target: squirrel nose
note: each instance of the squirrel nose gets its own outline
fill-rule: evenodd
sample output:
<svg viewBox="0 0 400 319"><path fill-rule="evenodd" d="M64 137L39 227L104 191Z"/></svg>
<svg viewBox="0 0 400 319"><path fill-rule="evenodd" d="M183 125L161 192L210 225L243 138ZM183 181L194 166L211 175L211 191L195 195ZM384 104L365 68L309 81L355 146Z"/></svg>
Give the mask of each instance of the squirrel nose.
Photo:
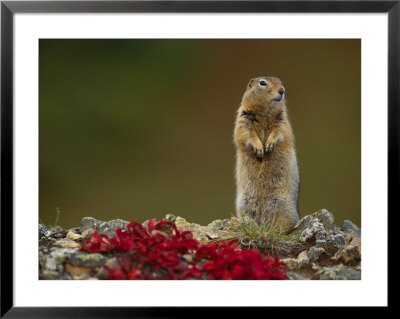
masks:
<svg viewBox="0 0 400 319"><path fill-rule="evenodd" d="M282 87L278 92L281 96L285 93L285 91Z"/></svg>

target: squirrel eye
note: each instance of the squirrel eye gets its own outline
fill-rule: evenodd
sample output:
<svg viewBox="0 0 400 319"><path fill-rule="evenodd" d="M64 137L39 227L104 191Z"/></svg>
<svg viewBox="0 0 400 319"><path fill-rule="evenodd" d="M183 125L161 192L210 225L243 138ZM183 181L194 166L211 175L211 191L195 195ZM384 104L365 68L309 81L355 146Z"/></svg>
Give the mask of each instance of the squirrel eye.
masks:
<svg viewBox="0 0 400 319"><path fill-rule="evenodd" d="M260 85L263 86L267 86L267 83L264 81L260 81Z"/></svg>

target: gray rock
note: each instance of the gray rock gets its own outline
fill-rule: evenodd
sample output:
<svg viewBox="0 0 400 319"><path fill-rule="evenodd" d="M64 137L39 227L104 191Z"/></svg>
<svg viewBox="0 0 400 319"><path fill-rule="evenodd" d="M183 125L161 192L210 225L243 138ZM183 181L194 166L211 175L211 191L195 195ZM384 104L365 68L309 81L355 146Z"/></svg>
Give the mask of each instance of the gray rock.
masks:
<svg viewBox="0 0 400 319"><path fill-rule="evenodd" d="M119 219L114 219L116 220L111 220L106 223L108 223L110 227L115 229L118 228L126 230L129 223L130 222L125 220Z"/></svg>
<svg viewBox="0 0 400 319"><path fill-rule="evenodd" d="M333 215L325 209L319 211L310 215L305 216L298 222L294 228L293 233L298 235L300 241L304 242L312 240L315 240L321 245L325 244L327 232L332 233L335 227Z"/></svg>
<svg viewBox="0 0 400 319"><path fill-rule="evenodd" d="M307 250L305 250L299 254L297 258L298 266L300 268L304 267L305 266L309 265L310 262L310 258L308 257Z"/></svg>
<svg viewBox="0 0 400 319"><path fill-rule="evenodd" d="M50 230L47 226L41 223L39 223L39 240L42 237L49 237L53 235L54 233L54 232Z"/></svg>
<svg viewBox="0 0 400 319"><path fill-rule="evenodd" d="M63 269L63 262L68 259L73 255L74 255L76 251L75 249L67 248L56 248L58 249L53 249L48 255L44 264L44 265L47 270L54 271L62 271Z"/></svg>
<svg viewBox="0 0 400 319"><path fill-rule="evenodd" d="M346 239L343 234L338 234L334 236L332 243L336 246L342 246L346 244Z"/></svg>
<svg viewBox="0 0 400 319"><path fill-rule="evenodd" d="M59 226L55 226L57 227L53 227L52 230L55 233L51 236L54 238L65 238L65 237L67 233L68 232L61 227Z"/></svg>
<svg viewBox="0 0 400 319"><path fill-rule="evenodd" d="M337 247L340 247L346 244L346 240L344 235L342 234L336 234L338 235L333 235L331 240L330 243Z"/></svg>
<svg viewBox="0 0 400 319"><path fill-rule="evenodd" d="M104 234L108 236L109 237L113 237L115 233L115 228L111 227L108 223L109 222L102 222L98 227L98 231L100 234Z"/></svg>
<svg viewBox="0 0 400 319"><path fill-rule="evenodd" d="M230 224L231 219L225 219L221 220L220 219L212 221L209 225L208 223L207 227L212 228L219 230L223 230L227 228Z"/></svg>
<svg viewBox="0 0 400 319"><path fill-rule="evenodd" d="M125 230L127 229L127 225L130 223L127 221L126 221L119 219L115 219L117 220L111 220L107 222L103 222L98 225L97 227L98 231L100 234L104 234L110 237L113 237L115 233L115 229L119 228Z"/></svg>
<svg viewBox="0 0 400 319"><path fill-rule="evenodd" d="M342 246L331 259L335 261L341 261L347 264L351 262L359 262L361 259L361 254L358 247L355 245L345 245L347 246Z"/></svg>
<svg viewBox="0 0 400 319"><path fill-rule="evenodd" d="M323 225L326 231L328 232L333 230L335 226L334 223L334 218L332 214L327 210L325 209L323 209L315 213L318 219Z"/></svg>
<svg viewBox="0 0 400 319"><path fill-rule="evenodd" d="M325 237L326 236L326 232L324 226L320 223L317 221L313 221L309 226L305 228L300 232L299 237L300 241L305 242L312 239L320 239Z"/></svg>
<svg viewBox="0 0 400 319"><path fill-rule="evenodd" d="M107 258L98 253L88 253L79 251L75 254L71 256L68 258L68 262L75 266L82 266L91 267L96 268L94 267L99 267L105 263L106 259Z"/></svg>
<svg viewBox="0 0 400 319"><path fill-rule="evenodd" d="M91 228L95 229L103 222L92 217L84 217L81 221L80 225L80 229L81 233L82 233Z"/></svg>
<svg viewBox="0 0 400 319"><path fill-rule="evenodd" d="M57 247L56 246L64 248L72 248L77 249L81 247L81 245L73 240L72 240L68 238L61 238L63 239L58 239L58 240L54 242L53 247Z"/></svg>
<svg viewBox="0 0 400 319"><path fill-rule="evenodd" d="M177 216L175 222L174 222L177 228L180 230L187 231L185 230L194 231L198 231L200 227L203 227L200 225L195 223L191 223L187 221L187 220L179 216Z"/></svg>
<svg viewBox="0 0 400 319"><path fill-rule="evenodd" d="M290 280L308 280L308 279L299 274L298 274L294 272L288 272L287 275Z"/></svg>
<svg viewBox="0 0 400 319"><path fill-rule="evenodd" d="M340 227L336 226L333 228L333 233L334 235L343 233Z"/></svg>
<svg viewBox="0 0 400 319"><path fill-rule="evenodd" d="M361 271L357 269L340 264L332 267L323 267L318 273L320 277L320 280L360 280L361 278Z"/></svg>
<svg viewBox="0 0 400 319"><path fill-rule="evenodd" d="M299 268L298 261L297 259L291 258L284 258L286 259L281 259L281 263L282 261L286 266L288 269L293 270L297 269Z"/></svg>
<svg viewBox="0 0 400 319"><path fill-rule="evenodd" d="M129 222L121 219L117 219L108 221L101 221L96 219L92 217L84 217L81 221L80 228L80 232L83 233L90 229L93 229L98 230L99 233L104 234L105 234L110 237L114 236L115 230L117 228L124 229L125 231Z"/></svg>
<svg viewBox="0 0 400 319"><path fill-rule="evenodd" d="M314 219L313 219L312 215L306 215L298 221L296 225L295 224L293 232L298 232L305 229L305 228L310 227L311 224Z"/></svg>
<svg viewBox="0 0 400 319"><path fill-rule="evenodd" d="M360 237L361 237L361 231L359 227L358 227L353 223L349 220L344 220L344 222L342 228L345 233L349 233L354 232Z"/></svg>
<svg viewBox="0 0 400 319"><path fill-rule="evenodd" d="M315 261L319 260L320 256L325 253L325 249L320 247L313 246L308 250L307 255L311 261Z"/></svg>

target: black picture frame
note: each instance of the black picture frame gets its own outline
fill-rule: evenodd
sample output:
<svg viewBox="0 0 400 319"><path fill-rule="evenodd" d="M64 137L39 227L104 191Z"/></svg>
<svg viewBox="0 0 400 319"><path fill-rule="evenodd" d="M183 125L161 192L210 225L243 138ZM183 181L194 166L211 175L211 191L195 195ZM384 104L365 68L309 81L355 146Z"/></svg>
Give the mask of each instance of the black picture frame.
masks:
<svg viewBox="0 0 400 319"><path fill-rule="evenodd" d="M192 310L174 307L169 308L91 307L84 308L74 307L57 308L46 307L34 308L14 307L13 296L13 215L13 29L14 13L112 13L133 12L186 13L217 12L241 12L252 13L259 12L284 13L388 13L388 19L388 171L388 224L393 226L392 216L398 212L399 158L400 131L398 123L400 116L399 102L400 94L400 1L278 1L273 1L1 1L1 282L1 317L10 318L113 318L143 317L172 318L183 316L191 317ZM211 314L223 313L226 317L228 309L213 309ZM208 315L210 309L196 310L196 315ZM267 310L254 308L253 310L271 312L271 308ZM239 314L237 308L234 314ZM387 304L390 306L390 297Z"/></svg>

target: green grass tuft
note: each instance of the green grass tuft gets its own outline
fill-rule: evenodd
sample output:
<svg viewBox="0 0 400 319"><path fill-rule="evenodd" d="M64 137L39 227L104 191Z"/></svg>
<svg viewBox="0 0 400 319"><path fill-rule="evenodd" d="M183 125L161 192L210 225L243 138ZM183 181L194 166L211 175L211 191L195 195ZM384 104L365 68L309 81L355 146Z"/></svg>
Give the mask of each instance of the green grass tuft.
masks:
<svg viewBox="0 0 400 319"><path fill-rule="evenodd" d="M219 238L213 241L229 240L238 239L238 243L244 248L252 248L271 255L288 256L296 253L302 249L304 245L300 242L295 234L288 233L286 229L280 227L278 222L274 220L268 220L258 223L254 220L249 218L239 218L232 217L231 221L231 226L229 230L227 230L227 235L222 238Z"/></svg>

